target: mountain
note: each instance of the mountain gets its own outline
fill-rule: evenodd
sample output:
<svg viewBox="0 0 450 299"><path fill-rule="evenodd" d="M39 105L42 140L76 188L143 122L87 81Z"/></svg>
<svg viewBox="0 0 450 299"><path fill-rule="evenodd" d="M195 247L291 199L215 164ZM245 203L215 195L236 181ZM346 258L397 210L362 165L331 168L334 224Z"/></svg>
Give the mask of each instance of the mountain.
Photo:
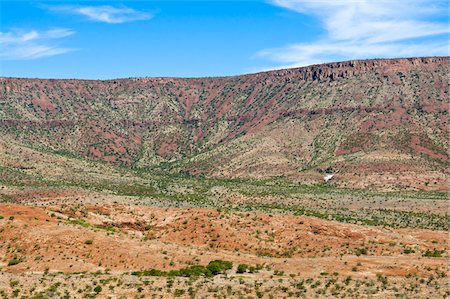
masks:
<svg viewBox="0 0 450 299"><path fill-rule="evenodd" d="M334 174L330 182L339 187L387 190L415 189L434 190L447 190L448 147L448 78L450 57L426 57L420 58L360 60L333 63L230 77L204 78L133 78L109 80L40 79L0 78L0 133L3 139L42 151L100 161L133 168L145 168L156 172L185 173L204 176L255 178L285 177L289 180L309 184L323 182L324 176Z"/></svg>

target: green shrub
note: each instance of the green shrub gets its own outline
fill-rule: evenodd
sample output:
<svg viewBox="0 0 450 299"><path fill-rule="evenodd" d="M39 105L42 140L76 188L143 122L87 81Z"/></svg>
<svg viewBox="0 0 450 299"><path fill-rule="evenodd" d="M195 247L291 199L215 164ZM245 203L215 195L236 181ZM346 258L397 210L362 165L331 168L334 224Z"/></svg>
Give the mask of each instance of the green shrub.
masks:
<svg viewBox="0 0 450 299"><path fill-rule="evenodd" d="M377 282L378 281L385 285L389 282L388 281L387 277L382 275L383 274L378 273L376 274L377 278Z"/></svg>
<svg viewBox="0 0 450 299"><path fill-rule="evenodd" d="M362 255L366 255L367 253L367 248L363 248L365 247L361 248L356 248L355 250L355 254L358 256Z"/></svg>
<svg viewBox="0 0 450 299"><path fill-rule="evenodd" d="M172 270L167 272L156 269L150 269L142 271L136 271L131 273L132 275L137 276L153 276L176 277L196 277L200 276L211 277L221 273L232 268L232 263L228 261L215 260L210 262L207 266L195 265L189 267L176 270Z"/></svg>
<svg viewBox="0 0 450 299"><path fill-rule="evenodd" d="M246 264L239 264L237 268L237 269L236 273L240 273L241 274L247 272L249 266Z"/></svg>
<svg viewBox="0 0 450 299"><path fill-rule="evenodd" d="M442 257L442 255L446 252L445 250L441 250L433 249L433 251L427 249L423 254L424 257Z"/></svg>
<svg viewBox="0 0 450 299"><path fill-rule="evenodd" d="M232 263L228 261L216 260L212 261L211 260L207 267L208 270L214 275L220 274L221 273L232 268Z"/></svg>
<svg viewBox="0 0 450 299"><path fill-rule="evenodd" d="M13 257L10 261L9 259L8 266L13 266L19 264L21 261L21 259L17 257Z"/></svg>
<svg viewBox="0 0 450 299"><path fill-rule="evenodd" d="M410 254L415 252L413 248L409 247L405 247L403 251L404 254Z"/></svg>
<svg viewBox="0 0 450 299"><path fill-rule="evenodd" d="M185 268L181 268L183 269L169 271L167 275L170 276L177 276L190 277L205 276L209 277L213 276L211 272L203 266L199 265L196 265Z"/></svg>
<svg viewBox="0 0 450 299"><path fill-rule="evenodd" d="M102 291L102 287L99 285L98 285L94 288L94 292L98 293L97 294L101 292Z"/></svg>
<svg viewBox="0 0 450 299"><path fill-rule="evenodd" d="M185 290L181 289L177 289L174 291L174 295L175 297L179 297L182 296L185 292Z"/></svg>

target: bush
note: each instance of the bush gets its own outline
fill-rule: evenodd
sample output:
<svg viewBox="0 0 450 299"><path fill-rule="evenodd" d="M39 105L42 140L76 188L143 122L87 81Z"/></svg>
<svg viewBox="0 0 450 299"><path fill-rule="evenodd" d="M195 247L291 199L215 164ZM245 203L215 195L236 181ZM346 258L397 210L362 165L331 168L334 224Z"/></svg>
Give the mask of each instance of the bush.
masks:
<svg viewBox="0 0 450 299"><path fill-rule="evenodd" d="M409 247L405 247L403 251L404 254L410 254L415 252L413 248Z"/></svg>
<svg viewBox="0 0 450 299"><path fill-rule="evenodd" d="M8 266L13 266L19 264L21 262L20 258L16 257L12 258L10 261L9 259Z"/></svg>
<svg viewBox="0 0 450 299"><path fill-rule="evenodd" d="M206 276L208 277L213 276L211 272L203 266L199 265L196 265L185 268L181 268L183 269L169 271L167 275L170 276L178 276L189 277Z"/></svg>
<svg viewBox="0 0 450 299"><path fill-rule="evenodd" d="M383 274L377 273L376 276L377 276L377 280L383 284L385 285L389 282L388 281L387 277L382 275Z"/></svg>
<svg viewBox="0 0 450 299"><path fill-rule="evenodd" d="M249 266L246 264L239 264L237 268L237 269L236 273L240 273L241 274L247 272Z"/></svg>
<svg viewBox="0 0 450 299"><path fill-rule="evenodd" d="M155 269L148 269L148 270L132 272L131 274L135 276L153 276L176 277L195 277L202 276L211 277L221 273L232 268L232 263L228 261L215 260L210 262L207 266L195 265L189 267L176 270L172 270L167 272Z"/></svg>
<svg viewBox="0 0 450 299"><path fill-rule="evenodd" d="M356 248L355 250L355 254L358 256L363 255L367 255L367 248L363 247L364 248Z"/></svg>
<svg viewBox="0 0 450 299"><path fill-rule="evenodd" d="M94 292L98 293L97 294L101 292L102 291L102 287L98 285L99 286L97 286L94 288Z"/></svg>
<svg viewBox="0 0 450 299"><path fill-rule="evenodd" d="M88 245L89 245L93 244L93 240L86 240L84 243Z"/></svg>
<svg viewBox="0 0 450 299"><path fill-rule="evenodd" d="M175 298L176 297L179 297L183 295L185 292L185 290L181 289L176 289L174 293Z"/></svg>
<svg viewBox="0 0 450 299"><path fill-rule="evenodd" d="M150 269L148 270L132 272L132 275L139 276L166 276L166 272L160 270L154 269Z"/></svg>
<svg viewBox="0 0 450 299"><path fill-rule="evenodd" d="M424 257L442 257L442 255L447 251L443 250L439 250L435 249L432 251L427 249L423 254Z"/></svg>
<svg viewBox="0 0 450 299"><path fill-rule="evenodd" d="M232 263L228 261L217 260L213 260L215 261L212 261L208 264L207 269L214 275L216 275L222 273L226 270L228 270L232 268Z"/></svg>

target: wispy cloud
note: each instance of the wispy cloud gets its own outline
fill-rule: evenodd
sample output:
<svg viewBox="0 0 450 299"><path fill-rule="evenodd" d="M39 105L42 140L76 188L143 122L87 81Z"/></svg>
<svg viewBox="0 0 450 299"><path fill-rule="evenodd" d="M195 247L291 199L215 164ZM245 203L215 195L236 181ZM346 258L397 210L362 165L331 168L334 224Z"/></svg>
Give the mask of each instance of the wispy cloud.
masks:
<svg viewBox="0 0 450 299"><path fill-rule="evenodd" d="M53 11L82 15L93 21L107 23L112 24L116 24L134 21L145 20L151 19L153 15L149 13L140 11L127 7L123 6L117 7L106 5L101 6L57 6L49 8Z"/></svg>
<svg viewBox="0 0 450 299"><path fill-rule="evenodd" d="M8 32L0 32L0 58L7 60L22 60L33 59L57 55L73 51L74 49L59 46L57 40L74 34L75 32L69 29L64 29L61 28L57 29L53 29L44 31L30 30L25 31L21 30L17 30Z"/></svg>
<svg viewBox="0 0 450 299"><path fill-rule="evenodd" d="M448 39L449 27L446 21L441 20L447 16L448 2L439 0L340 0L272 0L272 4L304 14L316 16L326 33L324 37L313 42L292 44L278 48L261 50L256 56L274 61L280 65L268 68L293 67L344 59L350 59L442 55L448 55Z"/></svg>

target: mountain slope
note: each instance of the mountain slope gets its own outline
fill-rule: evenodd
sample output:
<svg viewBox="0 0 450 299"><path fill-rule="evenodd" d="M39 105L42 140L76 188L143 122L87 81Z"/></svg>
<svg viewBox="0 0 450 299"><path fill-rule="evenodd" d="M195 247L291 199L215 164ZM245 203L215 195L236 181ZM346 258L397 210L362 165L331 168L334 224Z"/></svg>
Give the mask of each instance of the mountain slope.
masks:
<svg viewBox="0 0 450 299"><path fill-rule="evenodd" d="M324 173L335 173L334 184L344 187L372 187L380 189L395 189L410 188L440 190L447 188L446 168L448 164L448 89L449 57L429 57L401 59L350 61L231 77L215 78L137 78L102 81L0 78L0 133L6 138L42 150L71 155L128 166L150 168L155 170L219 176L263 178L281 176L306 183L322 182Z"/></svg>

